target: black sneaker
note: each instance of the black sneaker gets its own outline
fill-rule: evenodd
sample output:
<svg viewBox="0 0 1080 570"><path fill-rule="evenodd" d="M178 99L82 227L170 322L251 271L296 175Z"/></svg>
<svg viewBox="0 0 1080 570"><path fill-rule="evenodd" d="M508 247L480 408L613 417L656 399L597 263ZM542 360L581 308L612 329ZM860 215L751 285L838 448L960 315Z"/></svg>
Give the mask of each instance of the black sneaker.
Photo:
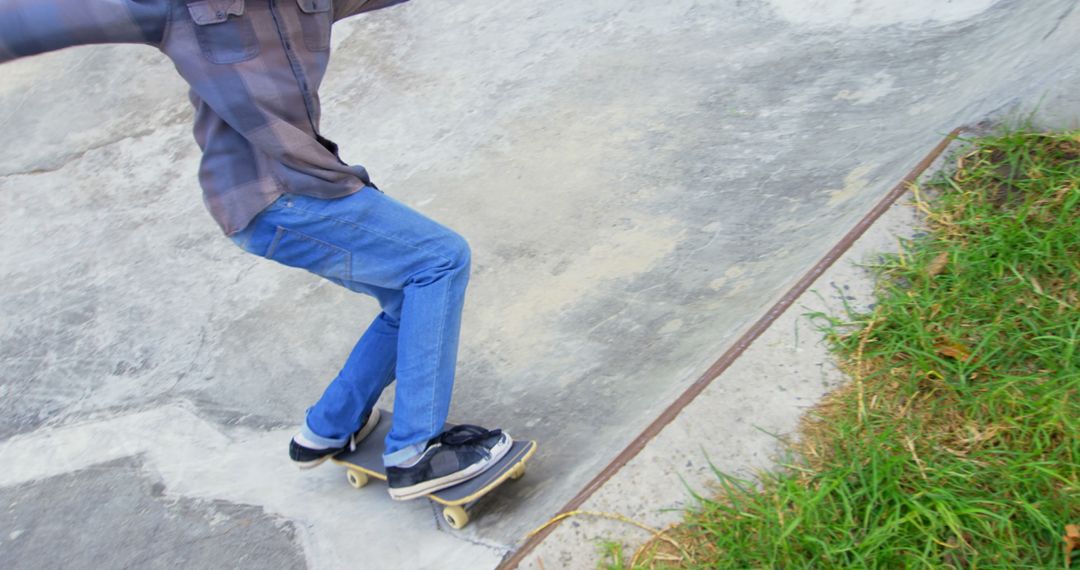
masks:
<svg viewBox="0 0 1080 570"><path fill-rule="evenodd" d="M314 449L303 446L292 439L289 448L289 455L293 462L301 469L308 469L318 466L331 457L347 449L352 450L375 429L380 419L380 410L376 408L371 411L367 417L361 420L361 426L359 430L350 436L349 441L341 447Z"/></svg>
<svg viewBox="0 0 1080 570"><path fill-rule="evenodd" d="M419 460L409 467L387 467L387 478L390 496L396 500L407 500L417 498L450 487L477 476L496 464L511 448L513 441L509 435L499 430L487 430L476 426L458 425L429 441Z"/></svg>

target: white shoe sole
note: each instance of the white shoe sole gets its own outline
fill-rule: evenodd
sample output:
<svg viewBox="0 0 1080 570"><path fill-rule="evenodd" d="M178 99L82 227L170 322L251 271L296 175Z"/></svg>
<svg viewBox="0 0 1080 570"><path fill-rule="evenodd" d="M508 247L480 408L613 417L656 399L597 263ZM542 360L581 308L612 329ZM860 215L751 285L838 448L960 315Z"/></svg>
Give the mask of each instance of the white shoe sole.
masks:
<svg viewBox="0 0 1080 570"><path fill-rule="evenodd" d="M471 465L466 469L438 478L422 482L412 486L398 489L389 489L390 497L395 500L404 501L419 498L458 484L478 476L496 465L509 451L513 445L513 441L509 434L504 432L504 439L491 450L491 456L489 460Z"/></svg>

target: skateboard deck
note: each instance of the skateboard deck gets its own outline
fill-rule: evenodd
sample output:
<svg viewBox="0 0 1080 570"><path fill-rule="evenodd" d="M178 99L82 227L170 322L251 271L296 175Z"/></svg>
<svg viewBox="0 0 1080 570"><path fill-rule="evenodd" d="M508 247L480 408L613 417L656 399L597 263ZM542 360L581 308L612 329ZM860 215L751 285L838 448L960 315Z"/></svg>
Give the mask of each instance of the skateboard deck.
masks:
<svg viewBox="0 0 1080 570"><path fill-rule="evenodd" d="M502 459L482 474L453 486L424 496L430 500L444 506L443 517L450 526L456 529L464 528L469 522L469 508L487 494L507 481L518 479L524 475L527 462L538 448L535 441L515 441L511 448ZM354 488L361 489L373 478L385 481L386 475L382 460L383 443L392 425L392 413L381 409L381 418L375 429L352 451L347 450L333 457L332 461L345 467L348 481ZM454 424L446 424L443 430L451 428Z"/></svg>

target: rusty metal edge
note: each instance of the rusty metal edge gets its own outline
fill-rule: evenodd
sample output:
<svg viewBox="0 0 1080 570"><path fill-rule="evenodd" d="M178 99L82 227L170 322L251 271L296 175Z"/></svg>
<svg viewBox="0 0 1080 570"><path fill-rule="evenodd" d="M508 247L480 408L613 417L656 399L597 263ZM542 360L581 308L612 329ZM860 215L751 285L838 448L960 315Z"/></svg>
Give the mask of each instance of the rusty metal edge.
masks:
<svg viewBox="0 0 1080 570"><path fill-rule="evenodd" d="M725 370L838 259L848 250L851 246L930 166L961 133L966 127L957 127L947 135L849 231L805 274L714 363L650 424L595 477L555 515L577 510L597 490L633 458L694 399ZM528 539L500 563L496 570L513 570L557 527L559 523L550 525Z"/></svg>

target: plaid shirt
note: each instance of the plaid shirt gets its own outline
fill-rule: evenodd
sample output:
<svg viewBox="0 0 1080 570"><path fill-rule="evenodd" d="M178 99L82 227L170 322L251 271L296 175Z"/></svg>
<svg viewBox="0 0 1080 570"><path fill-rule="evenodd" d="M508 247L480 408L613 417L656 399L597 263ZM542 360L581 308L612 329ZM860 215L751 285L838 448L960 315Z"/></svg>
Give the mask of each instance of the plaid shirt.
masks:
<svg viewBox="0 0 1080 570"><path fill-rule="evenodd" d="M0 62L76 45L100 43L140 43L154 46L167 55L190 86L190 99L195 108L194 136L203 152L199 176L206 207L227 235L241 231L257 214L285 192L332 199L350 194L371 183L363 166L345 164L338 158L337 145L319 135L320 107L318 89L329 61L331 24L341 18L405 1L401 0L0 0Z"/></svg>

